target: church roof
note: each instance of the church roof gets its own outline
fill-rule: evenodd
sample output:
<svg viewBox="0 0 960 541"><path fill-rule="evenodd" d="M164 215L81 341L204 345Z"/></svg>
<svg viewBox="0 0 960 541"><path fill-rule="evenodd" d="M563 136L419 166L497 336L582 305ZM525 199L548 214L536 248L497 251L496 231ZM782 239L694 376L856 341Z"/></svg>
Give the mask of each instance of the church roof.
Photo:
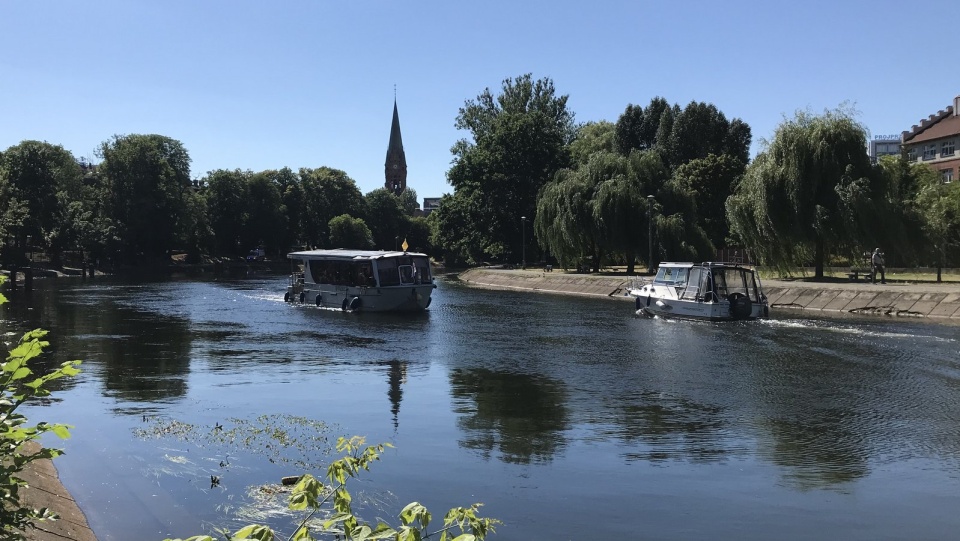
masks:
<svg viewBox="0 0 960 541"><path fill-rule="evenodd" d="M387 159L388 161L392 153L397 153L403 158L404 153L400 128L398 110L395 99L394 105L392 122L387 154Z"/></svg>

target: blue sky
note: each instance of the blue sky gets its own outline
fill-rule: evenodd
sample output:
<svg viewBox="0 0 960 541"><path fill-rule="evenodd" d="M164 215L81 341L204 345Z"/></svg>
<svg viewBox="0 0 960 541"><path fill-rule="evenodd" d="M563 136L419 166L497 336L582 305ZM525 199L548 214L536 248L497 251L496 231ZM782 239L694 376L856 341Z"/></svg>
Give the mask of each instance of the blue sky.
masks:
<svg viewBox="0 0 960 541"><path fill-rule="evenodd" d="M817 113L845 102L854 105L872 135L896 134L950 104L960 91L955 37L947 21L956 15L956 2L936 0L915 4L893 1L646 2L642 1L391 1L103 0L94 2L2 0L0 6L0 150L31 138L62 145L76 156L93 157L96 146L116 134L156 133L180 140L191 154L193 178L218 168L254 170L328 166L345 170L365 193L382 186L395 88L408 167L408 184L423 198L453 192L445 177L451 161L450 146L466 135L453 127L459 107L488 87L497 92L505 78L528 74L552 79L579 121L616 120L629 103L645 105L656 95L683 106L693 100L713 103L729 118L741 118L753 128L754 152L784 118L803 108Z"/></svg>

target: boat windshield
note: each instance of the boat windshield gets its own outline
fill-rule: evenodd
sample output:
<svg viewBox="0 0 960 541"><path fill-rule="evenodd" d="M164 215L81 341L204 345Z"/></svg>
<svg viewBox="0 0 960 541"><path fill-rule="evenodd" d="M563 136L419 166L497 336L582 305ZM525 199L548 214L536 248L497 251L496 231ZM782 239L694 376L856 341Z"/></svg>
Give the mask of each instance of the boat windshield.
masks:
<svg viewBox="0 0 960 541"><path fill-rule="evenodd" d="M712 275L713 279L714 290L720 298L725 298L732 294L737 293L742 294L754 302L759 302L760 298L753 272L747 269L739 268L721 268L717 269L713 269Z"/></svg>
<svg viewBox="0 0 960 541"><path fill-rule="evenodd" d="M678 286L682 286L686 284L688 280L689 267L660 267L653 283L657 285Z"/></svg>

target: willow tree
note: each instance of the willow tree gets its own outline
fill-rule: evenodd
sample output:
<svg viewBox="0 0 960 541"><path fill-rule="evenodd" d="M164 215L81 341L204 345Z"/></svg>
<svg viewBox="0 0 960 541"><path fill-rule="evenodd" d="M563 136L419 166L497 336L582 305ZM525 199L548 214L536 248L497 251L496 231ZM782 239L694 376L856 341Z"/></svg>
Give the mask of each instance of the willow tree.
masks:
<svg viewBox="0 0 960 541"><path fill-rule="evenodd" d="M782 122L776 130L773 138L748 168L742 181L727 202L727 214L732 233L749 249L760 255L763 262L784 270L813 260L816 278L822 278L824 265L833 247L850 242L848 223L844 219L838 187L871 176L871 166L866 151L866 131L854 118L851 111L841 108L820 115L798 112L793 119Z"/></svg>

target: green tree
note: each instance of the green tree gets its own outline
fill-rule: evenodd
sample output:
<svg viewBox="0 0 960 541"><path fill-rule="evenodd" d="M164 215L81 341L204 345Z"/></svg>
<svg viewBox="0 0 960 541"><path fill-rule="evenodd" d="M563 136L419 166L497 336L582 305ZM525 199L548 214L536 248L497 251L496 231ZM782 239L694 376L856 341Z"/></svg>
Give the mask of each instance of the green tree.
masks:
<svg viewBox="0 0 960 541"><path fill-rule="evenodd" d="M791 120L786 120L778 126L773 139L747 169L742 181L728 201L727 214L732 233L749 249L760 256L764 263L785 269L814 261L816 278L822 278L825 263L833 248L850 243L851 232L848 221L844 219L838 187L858 179L871 177L871 166L867 155L865 130L855 119L852 112L841 108L817 116L801 111Z"/></svg>
<svg viewBox="0 0 960 541"><path fill-rule="evenodd" d="M628 155L634 150L645 150L653 148L657 143L657 135L661 122L661 118L665 111L671 109L669 104L663 97L654 97L646 108L630 103L618 119L615 129L615 141L616 151L624 156Z"/></svg>
<svg viewBox="0 0 960 541"><path fill-rule="evenodd" d="M267 253L277 254L290 247L284 242L288 234L289 226L286 222L286 214L279 185L276 181L272 171L266 171L251 175L247 180L247 197L246 206L247 210L242 241L245 247L250 247L263 245Z"/></svg>
<svg viewBox="0 0 960 541"><path fill-rule="evenodd" d="M243 242L245 224L248 219L248 180L251 173L238 170L220 170L210 171L204 179L205 187L204 191L209 223L214 236L215 251L219 254L238 256L243 255L248 248Z"/></svg>
<svg viewBox="0 0 960 541"><path fill-rule="evenodd" d="M713 247L725 246L729 231L726 215L726 200L733 193L733 189L745 170L745 164L735 157L727 154L710 154L706 157L692 160L679 166L674 172L672 176L678 188L689 193L693 198L694 206L693 210L700 226L706 233Z"/></svg>
<svg viewBox="0 0 960 541"><path fill-rule="evenodd" d="M615 152L615 125L607 121L598 122L588 122L578 127L575 138L569 145L569 149L572 165L578 166L588 162L592 154L599 152Z"/></svg>
<svg viewBox="0 0 960 541"><path fill-rule="evenodd" d="M417 217L409 218L407 224L407 230L404 236L412 250L410 251L422 252L430 255L434 255L434 250L431 241L431 227L427 217L418 216Z"/></svg>
<svg viewBox="0 0 960 541"><path fill-rule="evenodd" d="M330 238L329 222L335 217L345 214L358 218L366 218L367 212L363 197L354 180L343 171L326 167L321 167L316 169L302 168L299 173L303 202L300 225L303 236L302 241L311 246L324 247L330 246Z"/></svg>
<svg viewBox="0 0 960 541"><path fill-rule="evenodd" d="M456 128L469 131L472 140L462 139L452 147L453 164L447 175L457 197L459 210L469 208L469 212L457 212L458 219L468 220L467 227L477 233L467 241L478 244L467 248L444 245L443 248L463 253L478 251L488 257L519 261L522 250L521 215L531 219L535 214L537 194L541 187L568 163L567 144L572 140L574 132L573 115L567 108L567 96L557 96L551 79L533 80L529 73L515 79L506 79L497 97L487 88L474 100L470 100L460 109L456 123Z"/></svg>
<svg viewBox="0 0 960 541"><path fill-rule="evenodd" d="M67 210L70 202L80 200L82 170L73 155L61 146L39 141L24 141L0 154L0 182L5 183L9 190L7 201L10 221L5 225L14 236L15 245L22 250L27 236L31 236L31 245L45 248L58 262L61 251L76 244L77 234L72 213Z"/></svg>
<svg viewBox="0 0 960 541"><path fill-rule="evenodd" d="M185 193L191 189L189 154L179 141L160 135L126 135L117 136L101 144L98 154L103 160L98 168L109 184L109 213L115 225L121 254L127 261L134 261L140 253L156 257L164 257L167 251L175 247L177 226L184 204Z"/></svg>
<svg viewBox="0 0 960 541"><path fill-rule="evenodd" d="M369 214L367 224L371 229L374 246L380 249L389 250L395 250L398 242L398 238L402 238L407 232L409 219L403 206L404 201L390 190L379 188L365 195L366 204Z"/></svg>
<svg viewBox="0 0 960 541"><path fill-rule="evenodd" d="M452 194L446 194L441 198L438 208L431 213L429 219L431 223L431 243L441 251L446 266L454 267L469 263L474 264L484 261L484 236L474 225L482 220L480 205L481 197L474 197L470 190L464 188Z"/></svg>
<svg viewBox="0 0 960 541"><path fill-rule="evenodd" d="M938 283L942 280L942 270L950 260L948 256L960 249L960 182L944 183L940 177L940 173L923 164L915 164L914 174L917 181L917 192L913 202L920 211L921 224L930 248L928 253L936 263Z"/></svg>
<svg viewBox="0 0 960 541"><path fill-rule="evenodd" d="M373 239L370 230L365 223L363 219L353 217L347 214L345 214L332 218L329 223L330 237L330 246L339 248L358 249L369 249L373 247Z"/></svg>

